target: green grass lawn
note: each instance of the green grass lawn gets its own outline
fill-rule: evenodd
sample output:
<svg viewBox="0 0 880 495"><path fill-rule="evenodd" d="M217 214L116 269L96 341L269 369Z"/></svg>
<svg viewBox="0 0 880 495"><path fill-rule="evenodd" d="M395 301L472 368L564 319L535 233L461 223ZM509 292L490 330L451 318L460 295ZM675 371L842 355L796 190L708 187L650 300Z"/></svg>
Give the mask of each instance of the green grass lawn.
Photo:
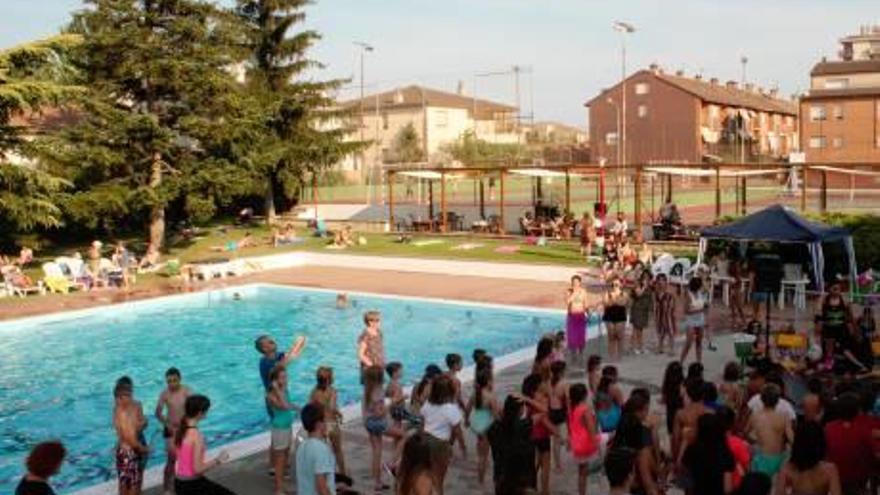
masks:
<svg viewBox="0 0 880 495"><path fill-rule="evenodd" d="M363 234L367 241L366 245L356 245L344 250L327 249L328 239L310 237L300 244L275 248L269 245L271 231L264 226L237 227L227 226L204 228L193 240L173 242L162 256L163 261L170 259L179 259L181 263L198 263L230 259L233 255L221 249L231 240L239 241L249 231L257 241L256 246L239 250L238 257L253 257L287 252L310 251L331 254L341 254L487 261L505 263L545 264L587 267L587 263L579 254L579 246L576 241L549 241L546 246L526 245L522 237L498 239L475 236L451 236L421 235L413 236L411 243L404 244L395 242L397 236L381 234ZM53 247L36 253L37 260L26 271L35 281L42 278L41 263L75 252L85 253L86 245ZM169 281L163 272L151 274L140 274L137 279L136 289L149 289ZM669 250L675 254L685 256L694 255L694 247L677 247ZM501 246L518 246L518 251L511 253L499 253L494 251ZM136 256L143 255L143 246L132 244ZM480 244L472 249L452 249L463 244ZM1 298L0 304L11 304L16 298ZM108 242L104 255L109 257L112 249ZM424 245L418 245L425 241L439 241ZM301 228L299 235L308 233Z"/></svg>

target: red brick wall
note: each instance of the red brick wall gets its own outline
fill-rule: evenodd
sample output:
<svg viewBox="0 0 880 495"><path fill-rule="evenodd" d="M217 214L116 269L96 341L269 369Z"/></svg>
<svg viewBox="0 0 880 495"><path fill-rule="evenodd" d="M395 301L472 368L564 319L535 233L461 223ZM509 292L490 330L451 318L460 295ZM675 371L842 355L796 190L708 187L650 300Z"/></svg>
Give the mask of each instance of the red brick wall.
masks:
<svg viewBox="0 0 880 495"><path fill-rule="evenodd" d="M880 162L880 147L878 147L877 138L880 134L878 127L880 118L877 114L877 99L866 97L862 98L845 98L806 100L801 103L802 137L802 148L806 154L806 161L811 162L841 163L850 162ZM825 106L826 118L822 121L812 121L810 117L810 107L820 105ZM821 149L810 148L810 137L825 136L825 147ZM843 106L843 119L836 119L834 106ZM842 147L834 148L834 138L842 138Z"/></svg>
<svg viewBox="0 0 880 495"><path fill-rule="evenodd" d="M675 162L699 163L701 159L701 142L698 119L700 104L697 98L656 78L650 71L641 71L627 79L626 128L627 163ZM621 99L620 84L606 92L594 101L589 108L589 124L593 160L598 162L600 158L605 157L609 165L617 163L617 146L606 144L606 133L617 131L617 108L606 100L610 97L619 107ZM649 87L648 94L636 95L636 86L640 83L647 83ZM639 105L644 105L648 111L644 117L639 117Z"/></svg>

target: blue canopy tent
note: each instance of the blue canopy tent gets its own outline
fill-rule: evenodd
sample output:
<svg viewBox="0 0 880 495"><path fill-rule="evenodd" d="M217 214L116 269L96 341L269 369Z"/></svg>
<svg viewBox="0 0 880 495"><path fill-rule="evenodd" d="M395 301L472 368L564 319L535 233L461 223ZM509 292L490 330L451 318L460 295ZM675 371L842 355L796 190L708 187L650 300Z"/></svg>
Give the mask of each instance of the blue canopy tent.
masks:
<svg viewBox="0 0 880 495"><path fill-rule="evenodd" d="M848 260L849 275L853 284L857 276L856 261L851 234L847 229L807 221L788 208L778 204L769 207L728 224L706 228L701 231L698 258L698 264L702 262L708 241L714 239L719 239L744 242L757 241L776 243L791 243L806 244L812 257L813 280L820 291L824 289L824 275L825 263L823 251L823 243L841 242L845 249Z"/></svg>

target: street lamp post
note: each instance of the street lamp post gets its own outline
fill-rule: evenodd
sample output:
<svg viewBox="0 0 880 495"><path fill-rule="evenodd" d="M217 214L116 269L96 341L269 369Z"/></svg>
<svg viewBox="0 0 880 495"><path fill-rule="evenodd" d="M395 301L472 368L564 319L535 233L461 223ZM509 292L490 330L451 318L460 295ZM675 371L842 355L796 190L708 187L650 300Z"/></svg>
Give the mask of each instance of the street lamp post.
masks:
<svg viewBox="0 0 880 495"><path fill-rule="evenodd" d="M353 44L360 48L360 79L359 83L360 89L359 112L360 143L364 143L365 113L365 96L364 92L365 88L365 81L364 77L365 71L365 53L374 51L374 47L366 42L360 41L354 41ZM371 201L371 197L369 180L369 176L366 169L365 162L366 155L364 151L360 152L360 165L362 169L362 175L367 187L367 196L366 198L368 205Z"/></svg>
<svg viewBox="0 0 880 495"><path fill-rule="evenodd" d="M618 166L615 176L618 178L617 189L617 202L619 211L620 196L619 168L622 161L621 131L622 127L621 116L621 107L616 103L612 97L607 97L607 103L615 108L616 118L616 159ZM600 187L599 194L599 201L602 206L600 218L604 221L606 216L605 195L605 171L604 166L605 164L604 159L600 161L600 174L599 183Z"/></svg>
<svg viewBox="0 0 880 495"><path fill-rule="evenodd" d="M626 35L636 32L635 27L629 23L621 21L615 21L613 24L613 29L620 33L621 47L621 67L622 71L621 76L621 115L620 132L618 136L621 151L619 157L617 172L617 211L619 214L621 201L620 195L621 189L621 168L626 162L626 73Z"/></svg>

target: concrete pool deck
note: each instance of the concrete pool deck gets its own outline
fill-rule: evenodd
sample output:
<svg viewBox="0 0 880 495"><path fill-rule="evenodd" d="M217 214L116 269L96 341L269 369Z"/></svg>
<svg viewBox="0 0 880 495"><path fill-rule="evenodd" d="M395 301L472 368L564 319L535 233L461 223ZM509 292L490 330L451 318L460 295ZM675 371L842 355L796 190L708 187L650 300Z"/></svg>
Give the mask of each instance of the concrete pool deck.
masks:
<svg viewBox="0 0 880 495"><path fill-rule="evenodd" d="M575 268L512 264L410 259L387 259L380 262L372 257L325 255L318 263L306 263L286 268L271 269L239 277L214 280L196 285L198 291L256 283L268 283L335 290L433 298L560 310L569 276L579 271ZM266 452L256 437L241 458L217 470L212 476L242 495L272 493L272 481L266 474ZM28 305L14 305L0 308L6 318L85 308L179 293L158 290L153 293L137 294L133 297L114 299L113 291L102 291L96 294L73 294L64 298L29 298L21 300ZM358 419L345 425L345 445L350 471L358 489L364 491L371 486L368 475L370 455L366 435ZM656 391L669 358L665 356L646 355L626 358L620 366L624 384L649 387ZM469 461L456 458L447 480L447 494L491 493L491 481L481 488L476 479L474 439L469 435ZM499 397L516 388L530 367L525 362L500 371L496 381ZM730 337L719 337L718 342L721 352L704 354L708 376L715 376L734 352ZM553 493L575 493L575 477L570 467L564 475L554 475ZM710 320L723 326L728 312L717 305ZM574 370L569 376L569 380L583 380L583 370ZM145 492L152 495L161 493L161 489L153 488ZM652 342L653 334L649 329L647 341ZM788 318L793 315L790 309L782 317ZM6 314L8 308L18 315ZM331 266L332 261L344 266Z"/></svg>
<svg viewBox="0 0 880 495"><path fill-rule="evenodd" d="M209 476L240 495L272 495L274 489L273 480L267 474L267 453L262 451L216 469ZM672 358L654 353L638 356L628 356L618 364L625 393L636 387L647 387L652 393L652 412L663 418L664 409L658 402L663 369ZM364 493L371 493L372 484L369 473L370 451L367 436L360 420L356 420L343 425L343 440L349 474L355 481L355 488ZM494 493L491 478L491 466L488 472L486 483L481 486L477 476L475 456L475 440L473 434L467 433L468 459L463 459L457 449L445 483L446 493L456 495L462 494L489 495ZM732 336L726 335L716 338L717 352L705 352L703 362L706 368L706 376L714 379L719 375L725 363L734 359ZM530 372L530 363L522 363L498 372L495 382L498 397L503 399L509 392L519 389L522 379ZM576 467L563 450L563 473L552 473L551 493L561 495L576 494ZM590 493L604 493L607 489L607 484L602 476L596 476L591 479ZM584 369L572 369L566 378L572 382L585 380ZM588 346L588 352L604 351L604 343L594 339ZM391 442L386 440L384 460L391 456ZM664 426L660 429L662 442L668 447L668 439ZM146 495L161 495L161 488L146 490ZM675 494L682 493L674 489L666 493ZM385 475L385 482L391 484L391 480ZM295 487L290 489L295 493Z"/></svg>

